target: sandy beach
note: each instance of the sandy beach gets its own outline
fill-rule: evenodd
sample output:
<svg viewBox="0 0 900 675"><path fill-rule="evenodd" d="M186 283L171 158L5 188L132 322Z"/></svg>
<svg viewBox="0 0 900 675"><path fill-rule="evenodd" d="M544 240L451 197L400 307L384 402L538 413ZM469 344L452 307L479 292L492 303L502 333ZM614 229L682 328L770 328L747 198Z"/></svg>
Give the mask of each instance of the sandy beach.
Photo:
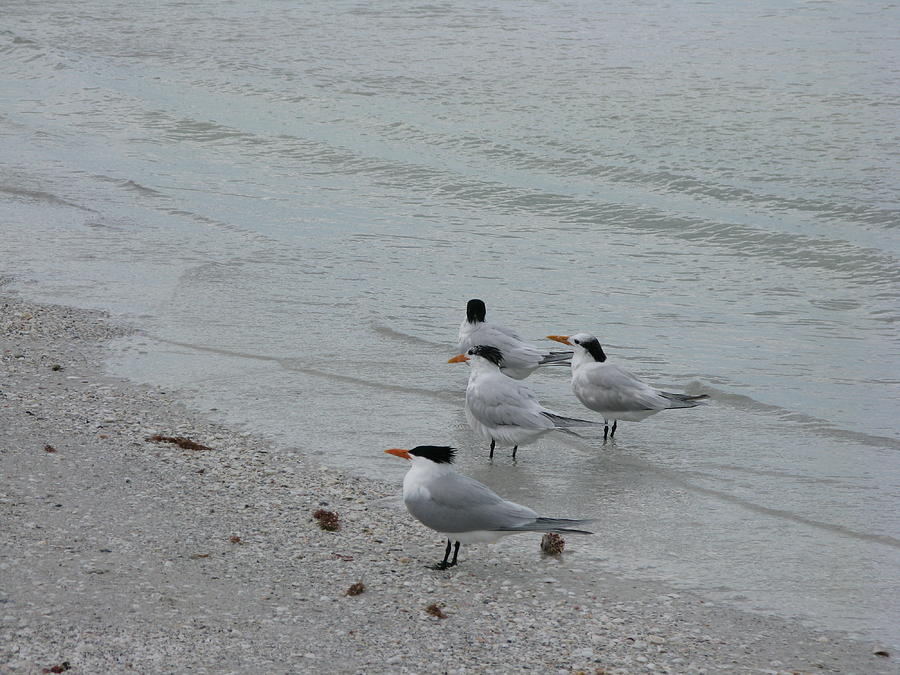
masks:
<svg viewBox="0 0 900 675"><path fill-rule="evenodd" d="M695 596L637 578L618 578L590 569L579 557L577 539L560 558L543 555L536 534L530 554L498 547L463 547L460 566L440 573L426 568L443 554L442 539L413 520L398 501L402 470L395 484L382 484L319 467L316 455L328 448L309 447L298 437L295 447L279 447L211 422L181 405L175 393L136 385L104 376L104 342L129 330L99 313L30 303L7 291L0 298L0 476L0 672L19 673L67 672L364 673L560 672L609 673L895 673L896 655L879 655L884 645L706 603ZM319 508L338 512L342 528L333 532L320 530L311 514ZM192 449L147 439L155 435L189 438L207 449ZM354 596L346 592L358 581L365 589Z"/></svg>

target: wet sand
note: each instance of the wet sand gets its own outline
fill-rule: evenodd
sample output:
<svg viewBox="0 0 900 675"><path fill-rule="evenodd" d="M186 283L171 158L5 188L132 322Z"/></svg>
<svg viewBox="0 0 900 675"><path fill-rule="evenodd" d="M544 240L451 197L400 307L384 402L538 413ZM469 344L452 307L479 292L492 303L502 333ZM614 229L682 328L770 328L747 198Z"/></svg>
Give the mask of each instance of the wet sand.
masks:
<svg viewBox="0 0 900 675"><path fill-rule="evenodd" d="M896 673L896 656L878 656L884 646L774 618L712 605L691 594L637 578L621 578L592 570L573 537L560 558L541 554L538 534L529 553L503 545L463 547L460 566L440 573L426 568L443 556L443 540L411 519L397 499L401 485L361 479L321 466L300 437L295 447L280 447L213 422L182 406L174 394L104 376L104 341L129 331L100 313L28 303L8 291L0 296L0 522L0 672L28 673L69 670L74 673L131 672L301 673L443 672L730 673ZM334 532L321 531L311 514L319 508L338 512L342 528ZM193 449L147 439L155 435L189 438L208 449ZM347 589L360 581L364 592L348 596ZM426 610L436 604L443 619Z"/></svg>

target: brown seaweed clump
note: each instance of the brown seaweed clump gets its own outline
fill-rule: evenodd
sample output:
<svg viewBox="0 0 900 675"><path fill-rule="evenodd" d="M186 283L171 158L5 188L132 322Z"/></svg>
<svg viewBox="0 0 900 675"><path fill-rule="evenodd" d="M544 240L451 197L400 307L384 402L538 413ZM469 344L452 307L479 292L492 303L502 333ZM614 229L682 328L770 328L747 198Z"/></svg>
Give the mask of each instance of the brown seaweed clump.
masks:
<svg viewBox="0 0 900 675"><path fill-rule="evenodd" d="M312 513L320 528L327 531L336 531L340 529L340 523L338 513L330 511L319 509Z"/></svg>
<svg viewBox="0 0 900 675"><path fill-rule="evenodd" d="M165 442L173 444L184 449L194 450L198 451L213 450L209 447L182 436L173 437L156 434L146 438L147 441L157 443Z"/></svg>
<svg viewBox="0 0 900 675"><path fill-rule="evenodd" d="M355 596L359 595L365 591L365 587L364 582L360 581L353 584L346 590L345 594L349 596Z"/></svg>
<svg viewBox="0 0 900 675"><path fill-rule="evenodd" d="M442 610L440 606L436 603L433 603L425 608L425 612L434 617L441 619L447 618L447 616Z"/></svg>
<svg viewBox="0 0 900 675"><path fill-rule="evenodd" d="M565 540L560 535L553 533L547 533L543 535L540 546L542 551L546 554L551 555L558 555L562 553L565 547Z"/></svg>

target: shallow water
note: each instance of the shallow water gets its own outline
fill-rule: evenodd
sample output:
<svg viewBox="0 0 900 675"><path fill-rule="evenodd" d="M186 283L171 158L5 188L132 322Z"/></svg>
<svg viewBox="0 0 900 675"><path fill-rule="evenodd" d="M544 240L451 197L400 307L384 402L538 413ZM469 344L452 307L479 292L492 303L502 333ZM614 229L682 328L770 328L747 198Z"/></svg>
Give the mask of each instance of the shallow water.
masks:
<svg viewBox="0 0 900 675"><path fill-rule="evenodd" d="M0 230L4 267L31 298L102 308L141 325L141 335L117 342L113 373L181 391L195 405L349 470L399 483L404 468L380 450L426 442L458 446L461 470L550 515L595 516L597 536L576 542L602 568L694 589L715 602L782 615L900 646L900 465L898 305L898 5L861 2L753 3L377 3L232 3L18 2L4 2L0 70L6 103L0 113ZM596 332L611 357L660 387L712 394L710 404L621 425L614 443L596 434L545 437L510 460L505 449L488 463L486 446L467 429L462 409L467 367L447 364L468 298L484 297L490 317L538 341L548 333ZM527 381L550 409L589 417L570 392L566 369L537 373ZM519 538L501 544L530 550L534 543Z"/></svg>

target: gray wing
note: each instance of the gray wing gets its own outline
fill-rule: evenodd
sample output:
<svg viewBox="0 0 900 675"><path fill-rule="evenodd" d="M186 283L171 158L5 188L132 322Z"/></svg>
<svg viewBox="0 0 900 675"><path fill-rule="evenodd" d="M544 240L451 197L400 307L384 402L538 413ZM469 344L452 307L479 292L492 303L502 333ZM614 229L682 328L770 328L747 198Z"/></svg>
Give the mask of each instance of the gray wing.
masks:
<svg viewBox="0 0 900 675"><path fill-rule="evenodd" d="M537 349L521 339L517 333L505 327L485 322L476 325L468 324L461 326L459 336L459 346L462 352L475 345L485 345L497 347L504 352L525 349L540 353Z"/></svg>
<svg viewBox="0 0 900 675"><path fill-rule="evenodd" d="M437 531L447 533L486 530L490 531L520 526L537 519L537 513L531 509L505 500L481 483L471 478L458 474L452 474L405 499L406 504L411 514L427 526Z"/></svg>
<svg viewBox="0 0 900 675"><path fill-rule="evenodd" d="M518 333L507 327L496 324L489 324L485 323L485 326L490 328L491 330L503 335L512 340L518 342L525 342Z"/></svg>
<svg viewBox="0 0 900 675"><path fill-rule="evenodd" d="M576 378L573 378L573 389L578 397L588 408L612 412L616 411L657 410L669 407L667 400L660 396L658 390L640 380L631 373L611 364L588 364L588 366L580 368Z"/></svg>
<svg viewBox="0 0 900 675"><path fill-rule="evenodd" d="M546 429L555 425L542 414L543 408L528 387L513 379L501 374L492 377L482 378L472 381L467 389L466 402L473 416L486 426L492 427L503 426L513 426L529 429Z"/></svg>

